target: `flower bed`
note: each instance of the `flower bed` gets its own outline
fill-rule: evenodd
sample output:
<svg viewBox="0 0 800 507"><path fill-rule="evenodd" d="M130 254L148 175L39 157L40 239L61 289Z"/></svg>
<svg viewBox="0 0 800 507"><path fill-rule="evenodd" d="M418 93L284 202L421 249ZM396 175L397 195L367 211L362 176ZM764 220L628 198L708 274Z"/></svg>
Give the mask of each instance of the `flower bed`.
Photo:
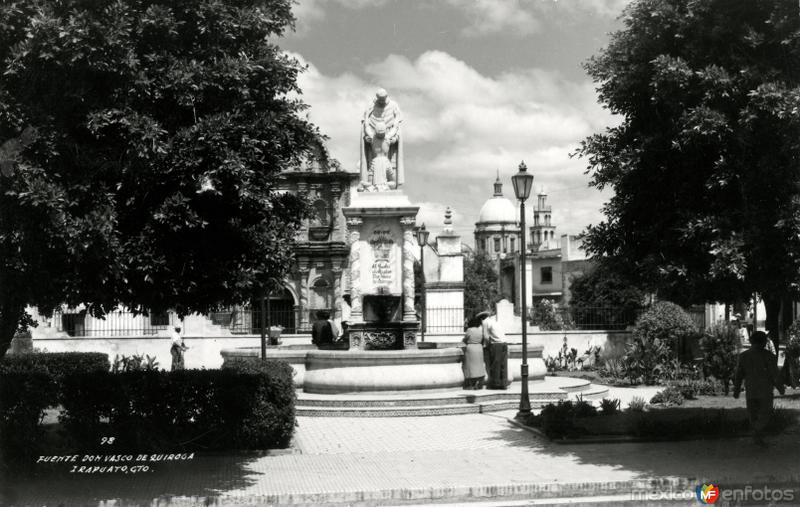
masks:
<svg viewBox="0 0 800 507"><path fill-rule="evenodd" d="M544 408L540 414L522 423L536 429L554 441L570 443L586 441L596 442L605 440L614 441L620 440L671 441L679 440L736 437L750 434L749 424L745 408L741 405L735 408L708 408L695 406L667 407L651 407L646 411L631 411L611 413L607 415L580 408L581 403L562 402ZM777 408L768 431L774 433L798 429L799 409Z"/></svg>

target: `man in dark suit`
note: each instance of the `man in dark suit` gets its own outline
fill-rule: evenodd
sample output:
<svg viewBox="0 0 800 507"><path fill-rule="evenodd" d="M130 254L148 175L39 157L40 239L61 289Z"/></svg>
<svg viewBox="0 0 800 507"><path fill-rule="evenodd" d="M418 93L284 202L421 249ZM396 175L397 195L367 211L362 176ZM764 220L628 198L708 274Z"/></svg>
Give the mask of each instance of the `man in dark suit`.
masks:
<svg viewBox="0 0 800 507"><path fill-rule="evenodd" d="M743 381L744 381L747 410L756 443L762 446L767 445L763 437L767 425L772 415L773 407L773 389L777 388L780 394L784 394L784 387L780 380L775 358L773 354L764 348L767 341L767 335L762 331L756 331L750 338L751 348L740 354L735 376L733 394L734 398L739 398Z"/></svg>
<svg viewBox="0 0 800 507"><path fill-rule="evenodd" d="M312 326L312 343L321 348L328 347L333 344L335 338L332 326L329 320L330 314L326 311L318 311L316 314L317 319Z"/></svg>

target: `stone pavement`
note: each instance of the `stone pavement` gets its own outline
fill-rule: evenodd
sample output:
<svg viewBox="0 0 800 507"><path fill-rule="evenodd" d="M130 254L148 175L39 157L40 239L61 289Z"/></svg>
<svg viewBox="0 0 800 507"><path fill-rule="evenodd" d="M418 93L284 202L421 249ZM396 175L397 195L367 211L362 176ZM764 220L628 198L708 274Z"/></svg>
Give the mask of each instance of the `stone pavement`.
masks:
<svg viewBox="0 0 800 507"><path fill-rule="evenodd" d="M398 505L412 503L457 504L482 500L485 505L531 505L582 497L588 505L609 499L612 504L631 496L632 490L671 490L683 495L702 482L721 483L723 489L732 485L773 486L800 484L800 469L796 465L800 442L797 434L783 435L769 450L761 450L745 439L650 443L561 445L547 441L508 422L515 412L429 417L367 418L300 418L292 451L267 455L205 455L188 462L155 465L148 474L77 477L27 481L4 486L6 505L245 505L296 504ZM612 396L628 398L646 393L639 389L612 390Z"/></svg>

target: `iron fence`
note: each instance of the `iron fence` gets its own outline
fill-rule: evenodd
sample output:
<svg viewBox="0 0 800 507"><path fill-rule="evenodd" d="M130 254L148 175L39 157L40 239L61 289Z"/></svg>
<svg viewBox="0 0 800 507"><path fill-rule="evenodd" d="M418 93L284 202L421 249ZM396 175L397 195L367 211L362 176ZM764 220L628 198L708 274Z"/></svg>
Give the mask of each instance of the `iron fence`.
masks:
<svg viewBox="0 0 800 507"><path fill-rule="evenodd" d="M55 311L53 317L54 323L57 331L63 332L72 337L107 336L139 336L156 335L162 332L168 332L174 325L181 325L176 315L172 313L152 313L147 315L121 311L110 312L102 317L93 317L85 311L72 312L62 311Z"/></svg>
<svg viewBox="0 0 800 507"><path fill-rule="evenodd" d="M460 307L437 307L433 308L428 308L425 315L425 323L426 333L435 334L442 334L461 333L464 331L465 315L465 309Z"/></svg>
<svg viewBox="0 0 800 507"><path fill-rule="evenodd" d="M54 325L59 332L64 332L72 337L107 336L142 336L168 334L172 327L182 324L180 320L173 312L145 315L122 311L108 313L103 318L93 317L84 311L77 312L55 311L53 317ZM546 309L535 307L530 310L529 323L543 330L623 330L634 324L645 308L637 309L613 307L565 307L551 306ZM209 313L207 316L211 323L235 334L261 334L262 314L260 310L246 307ZM282 334L309 333L318 311L327 310L333 318L338 317L333 309L307 309L302 311L292 308L270 308L265 325L283 327ZM463 332L465 321L475 312L459 307L436 307L427 309L425 317L426 334L455 334ZM690 311L690 315L699 331L704 329L704 312Z"/></svg>
<svg viewBox="0 0 800 507"><path fill-rule="evenodd" d="M531 308L529 315L529 323L543 330L623 330L633 325L644 309L612 307L564 307L552 306L545 310L538 308ZM467 309L451 307L449 308L441 307L439 308L428 308L426 314L426 332L432 334L442 334L457 333L464 330L465 320L476 313Z"/></svg>
<svg viewBox="0 0 800 507"><path fill-rule="evenodd" d="M282 333L291 334L311 331L308 322L314 322L306 320L306 323L299 323L297 317L297 311L293 309L272 309L264 315L259 309L242 308L210 313L209 318L213 324L227 329L234 334L260 334L262 325L262 314L267 317L264 323L265 328L279 326L283 328Z"/></svg>
<svg viewBox="0 0 800 507"><path fill-rule="evenodd" d="M552 312L535 311L538 309L531 310L530 320L531 324L538 326L543 330L623 330L633 325L644 310L640 308L606 307L596 307L579 306L575 307L555 307Z"/></svg>

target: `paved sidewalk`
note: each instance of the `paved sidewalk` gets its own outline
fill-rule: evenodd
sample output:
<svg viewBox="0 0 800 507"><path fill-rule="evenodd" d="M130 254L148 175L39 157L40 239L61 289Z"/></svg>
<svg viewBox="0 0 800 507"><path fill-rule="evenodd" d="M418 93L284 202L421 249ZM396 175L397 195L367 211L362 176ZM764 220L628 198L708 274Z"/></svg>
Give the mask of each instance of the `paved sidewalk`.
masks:
<svg viewBox="0 0 800 507"><path fill-rule="evenodd" d="M800 485L800 470L796 465L800 450L800 438L795 434L783 435L768 451L756 447L746 439L651 443L558 445L508 423L513 411L499 413L407 418L300 418L292 453L266 456L201 456L192 461L157 465L148 474L78 477L5 485L7 505L230 505L309 504L391 505L438 502L452 504L482 500L498 506L501 500L539 499L573 497L624 499L634 489L673 488L682 494L703 482L721 483L723 488L732 485ZM632 390L613 391L616 397L633 397Z"/></svg>

